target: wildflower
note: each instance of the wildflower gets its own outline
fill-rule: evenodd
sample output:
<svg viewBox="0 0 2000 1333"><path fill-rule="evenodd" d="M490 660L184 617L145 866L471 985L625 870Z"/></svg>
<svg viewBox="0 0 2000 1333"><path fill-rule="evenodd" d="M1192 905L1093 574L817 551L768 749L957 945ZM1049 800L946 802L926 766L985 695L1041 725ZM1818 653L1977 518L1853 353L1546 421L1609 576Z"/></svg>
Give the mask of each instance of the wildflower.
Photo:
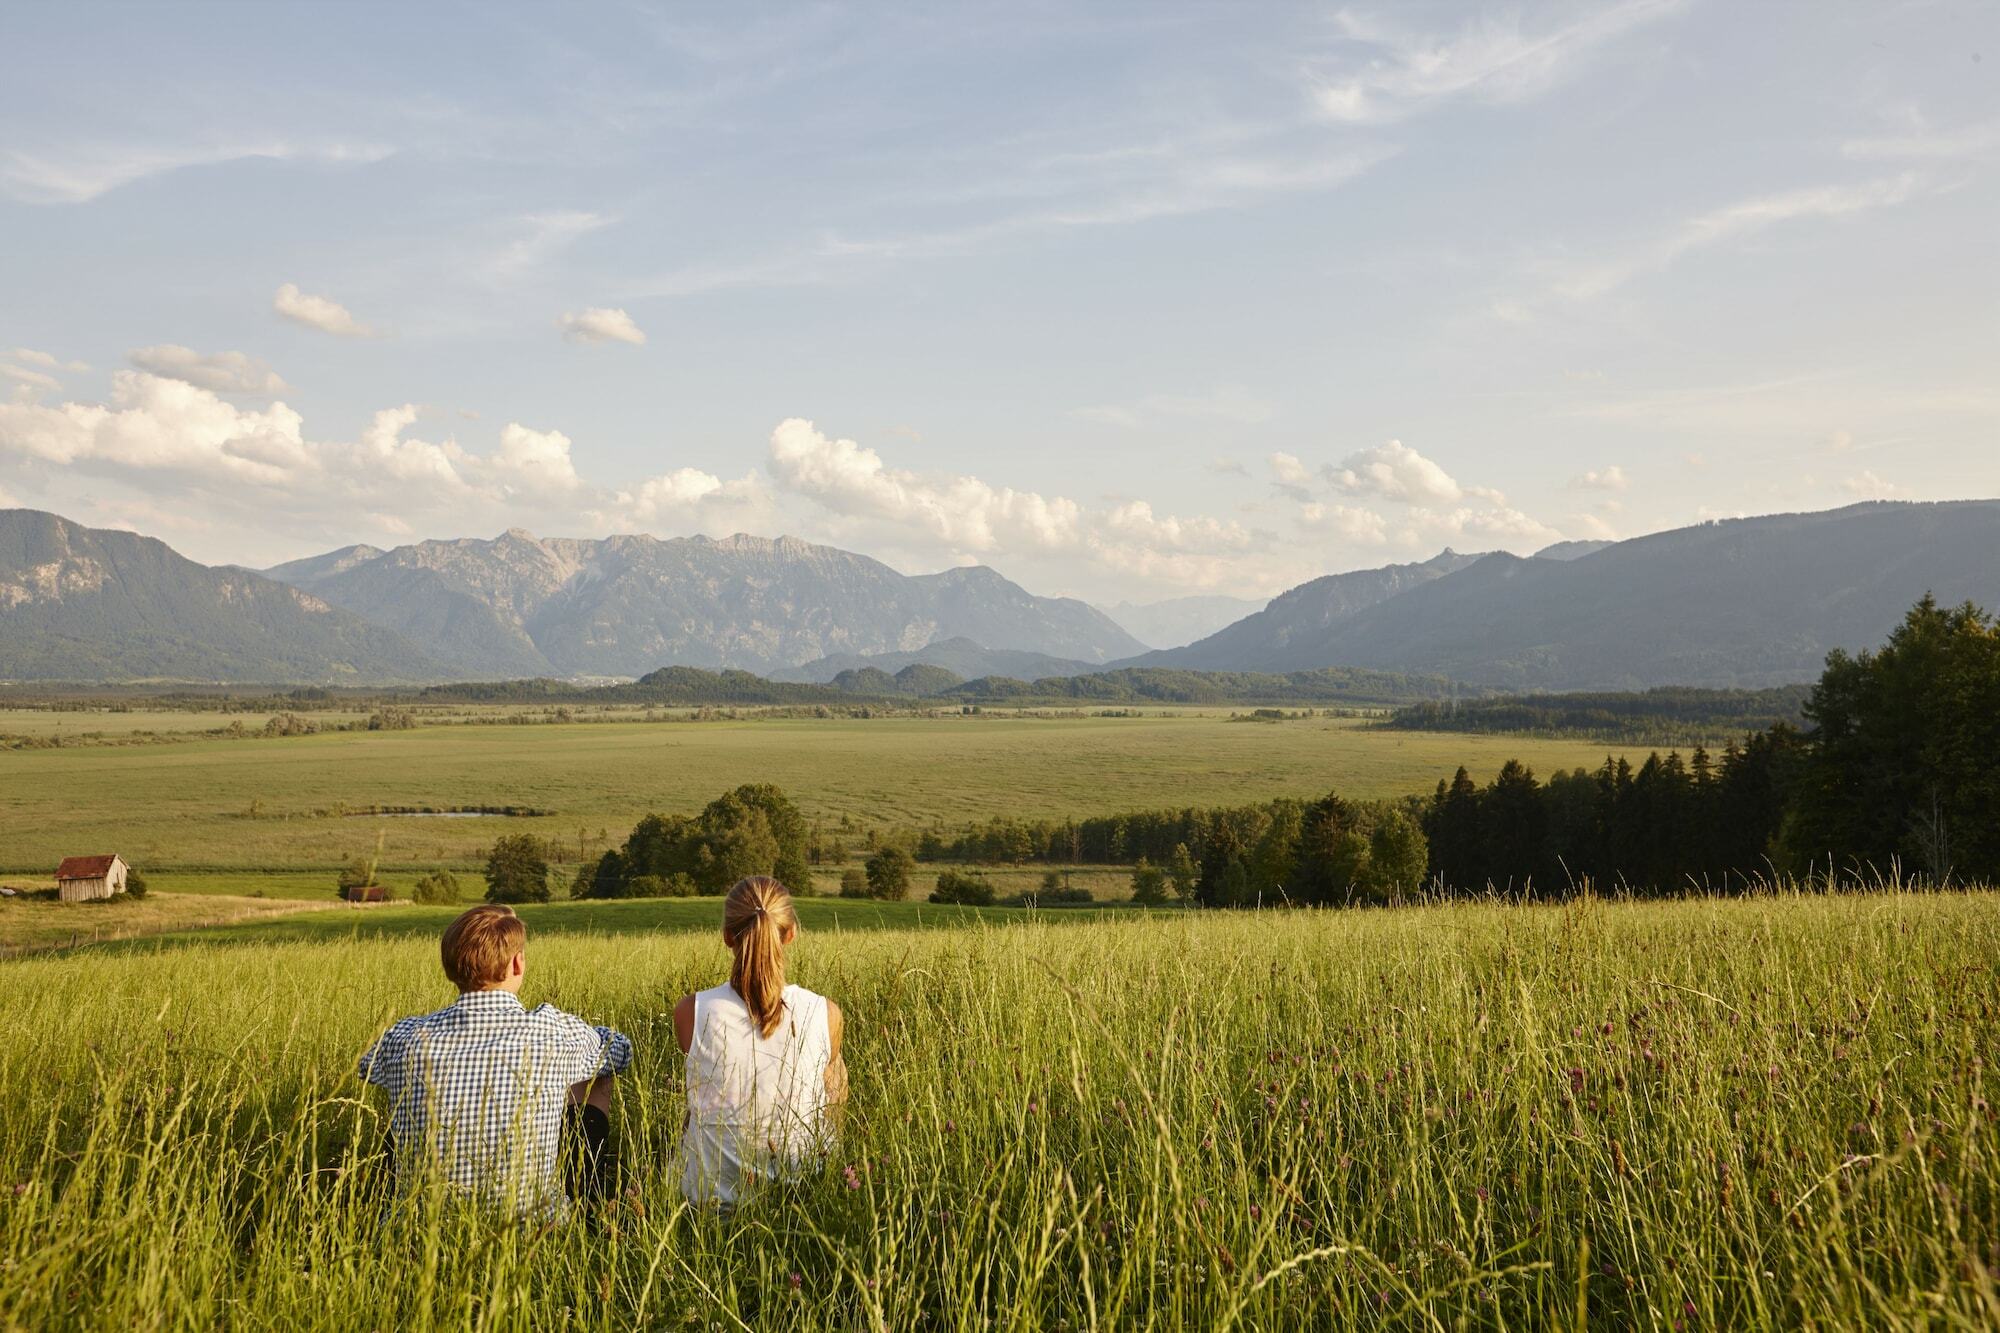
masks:
<svg viewBox="0 0 2000 1333"><path fill-rule="evenodd" d="M803 1279L801 1274L796 1271L791 1271L788 1276L788 1282L792 1290L796 1291L801 1289L803 1284Z"/></svg>
<svg viewBox="0 0 2000 1333"><path fill-rule="evenodd" d="M844 1169L844 1177L847 1188L851 1191L858 1190L860 1186L860 1174L853 1165L849 1164Z"/></svg>
<svg viewBox="0 0 2000 1333"><path fill-rule="evenodd" d="M1489 1191L1485 1186L1476 1187L1475 1194L1480 1203L1486 1202L1490 1196Z"/></svg>

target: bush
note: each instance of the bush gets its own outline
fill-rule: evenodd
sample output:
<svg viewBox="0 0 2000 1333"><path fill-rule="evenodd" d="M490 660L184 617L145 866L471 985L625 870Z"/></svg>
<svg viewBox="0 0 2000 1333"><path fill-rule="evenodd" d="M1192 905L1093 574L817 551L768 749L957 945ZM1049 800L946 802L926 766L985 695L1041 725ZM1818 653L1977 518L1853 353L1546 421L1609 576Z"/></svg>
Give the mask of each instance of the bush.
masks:
<svg viewBox="0 0 2000 1333"><path fill-rule="evenodd" d="M547 851L541 839L532 834L517 834L498 838L488 854L485 873L488 885L487 900L496 903L548 902L551 898Z"/></svg>
<svg viewBox="0 0 2000 1333"><path fill-rule="evenodd" d="M976 906L992 906L998 897L992 884L981 875L947 869L937 876L936 887L928 899L931 903Z"/></svg>
<svg viewBox="0 0 2000 1333"><path fill-rule="evenodd" d="M911 856L899 847L885 847L867 860L865 870L870 897L878 900L899 901L908 897L913 865Z"/></svg>
<svg viewBox="0 0 2000 1333"><path fill-rule="evenodd" d="M864 899L869 897L869 880L864 870L859 867L849 867L842 873L839 897L851 899Z"/></svg>
<svg viewBox="0 0 2000 1333"><path fill-rule="evenodd" d="M459 882L450 870L440 868L418 879L412 893L412 901L423 904L454 904L459 901L461 890Z"/></svg>
<svg viewBox="0 0 2000 1333"><path fill-rule="evenodd" d="M135 870L129 870L125 882L125 894L134 899L144 899L148 892L148 885L142 874Z"/></svg>

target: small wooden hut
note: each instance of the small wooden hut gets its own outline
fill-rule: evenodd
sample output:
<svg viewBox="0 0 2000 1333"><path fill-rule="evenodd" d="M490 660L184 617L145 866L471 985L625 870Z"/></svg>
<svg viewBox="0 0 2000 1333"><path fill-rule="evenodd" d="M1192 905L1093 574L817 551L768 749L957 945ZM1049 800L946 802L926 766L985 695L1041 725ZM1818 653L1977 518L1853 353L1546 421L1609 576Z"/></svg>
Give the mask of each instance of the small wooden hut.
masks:
<svg viewBox="0 0 2000 1333"><path fill-rule="evenodd" d="M129 866L116 854L64 858L57 871L59 898L64 901L83 901L108 898L125 891Z"/></svg>

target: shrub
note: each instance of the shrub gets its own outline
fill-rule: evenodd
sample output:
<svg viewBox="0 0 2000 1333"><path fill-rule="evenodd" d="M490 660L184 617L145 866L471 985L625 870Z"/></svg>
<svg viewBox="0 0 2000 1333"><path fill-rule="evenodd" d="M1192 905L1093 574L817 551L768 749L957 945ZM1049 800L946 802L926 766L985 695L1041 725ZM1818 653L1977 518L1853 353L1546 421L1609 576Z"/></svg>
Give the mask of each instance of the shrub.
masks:
<svg viewBox="0 0 2000 1333"><path fill-rule="evenodd" d="M991 883L981 875L953 870L946 870L937 876L936 887L928 899L931 903L976 906L991 906L996 900L996 893Z"/></svg>
<svg viewBox="0 0 2000 1333"><path fill-rule="evenodd" d="M440 868L418 879L413 888L412 901L424 904L453 904L459 902L461 890L457 877L448 870Z"/></svg>
<svg viewBox="0 0 2000 1333"><path fill-rule="evenodd" d="M908 897L913 863L908 853L899 847L884 847L865 863L865 873L871 898L888 901L899 901Z"/></svg>
<svg viewBox="0 0 2000 1333"><path fill-rule="evenodd" d="M666 896L667 880L663 876L647 874L633 877L626 886L625 896L633 898L649 898Z"/></svg>
<svg viewBox="0 0 2000 1333"><path fill-rule="evenodd" d="M864 899L869 897L869 880L864 870L859 867L849 867L842 873L839 897L851 899Z"/></svg>
<svg viewBox="0 0 2000 1333"><path fill-rule="evenodd" d="M148 885L142 874L135 870L129 870L125 882L125 894L134 899L144 899L148 892Z"/></svg>

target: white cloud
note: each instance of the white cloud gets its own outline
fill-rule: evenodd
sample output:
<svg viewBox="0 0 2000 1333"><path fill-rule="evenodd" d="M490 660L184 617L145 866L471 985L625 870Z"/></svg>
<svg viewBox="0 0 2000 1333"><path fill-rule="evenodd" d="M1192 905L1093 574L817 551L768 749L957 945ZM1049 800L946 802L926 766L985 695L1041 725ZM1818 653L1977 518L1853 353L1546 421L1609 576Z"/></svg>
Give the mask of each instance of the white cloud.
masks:
<svg viewBox="0 0 2000 1333"><path fill-rule="evenodd" d="M1910 493L1906 488L1883 479L1872 471L1866 470L1843 479L1841 486L1847 493L1866 499L1885 499L1906 497Z"/></svg>
<svg viewBox="0 0 2000 1333"><path fill-rule="evenodd" d="M382 145L334 141L306 144L269 140L165 147L122 144L84 144L37 152L14 149L0 151L0 191L32 204L84 203L125 184L184 168L255 159L361 165L386 158L392 150Z"/></svg>
<svg viewBox="0 0 2000 1333"><path fill-rule="evenodd" d="M595 344L615 341L644 346L646 335L622 308L587 308L580 312L564 313L557 322L566 339L573 342Z"/></svg>
<svg viewBox="0 0 2000 1333"><path fill-rule="evenodd" d="M89 370L89 365L79 360L64 362L52 354L39 350L22 347L13 349L13 356L18 360L48 370L63 370L75 373L83 372Z"/></svg>
<svg viewBox="0 0 2000 1333"><path fill-rule="evenodd" d="M178 380L222 394L243 394L273 396L289 392L289 385L265 363L240 352L231 351L204 355L184 346L165 344L133 350L128 358L135 366L150 373Z"/></svg>
<svg viewBox="0 0 2000 1333"><path fill-rule="evenodd" d="M1366 52L1362 62L1324 75L1316 93L1316 104L1327 117L1347 123L1372 124L1396 121L1434 105L1467 95L1492 104L1529 101L1577 74L1599 50L1628 32L1681 8L1677 0L1629 0L1587 9L1582 17L1535 31L1525 31L1518 15L1493 15L1470 21L1452 36L1408 32L1372 18L1344 12L1335 20L1348 43Z"/></svg>
<svg viewBox="0 0 2000 1333"><path fill-rule="evenodd" d="M356 337L376 336L375 330L359 321L342 305L326 297L302 292L295 284L285 283L274 294L273 309L281 316L308 327L339 336Z"/></svg>
<svg viewBox="0 0 2000 1333"><path fill-rule="evenodd" d="M1339 504L1309 502L1302 505L1299 512L1299 523L1307 529L1333 533L1348 542L1365 547L1381 546L1389 541L1388 525L1383 516L1371 510Z"/></svg>
<svg viewBox="0 0 2000 1333"><path fill-rule="evenodd" d="M1351 493L1373 495L1417 506L1432 507L1456 503L1469 493L1438 464L1396 439L1382 445L1350 454L1338 466L1327 469L1328 479L1336 486Z"/></svg>
<svg viewBox="0 0 2000 1333"><path fill-rule="evenodd" d="M0 363L0 375L36 390L60 391L62 386L53 376L40 371L8 364Z"/></svg>
<svg viewBox="0 0 2000 1333"><path fill-rule="evenodd" d="M1269 539L1237 524L1208 517L1159 516L1145 500L1131 500L1091 510L1068 498L996 486L967 475L926 476L888 466L874 449L824 435L810 421L794 418L781 422L771 438L769 470L783 492L807 499L836 518L905 546L948 555L953 561L1004 555L1013 560L1056 557L1085 561L1108 573L1209 587L1231 575L1233 559L1258 552Z"/></svg>
<svg viewBox="0 0 2000 1333"><path fill-rule="evenodd" d="M1312 474L1302 461L1290 453L1279 451L1270 454L1267 460L1273 476L1273 483L1279 491L1297 500L1304 501L1309 499Z"/></svg>
<svg viewBox="0 0 2000 1333"><path fill-rule="evenodd" d="M1612 465L1602 469L1588 470L1572 478L1569 484L1572 488L1593 490L1622 491L1628 488L1629 480L1619 465Z"/></svg>

